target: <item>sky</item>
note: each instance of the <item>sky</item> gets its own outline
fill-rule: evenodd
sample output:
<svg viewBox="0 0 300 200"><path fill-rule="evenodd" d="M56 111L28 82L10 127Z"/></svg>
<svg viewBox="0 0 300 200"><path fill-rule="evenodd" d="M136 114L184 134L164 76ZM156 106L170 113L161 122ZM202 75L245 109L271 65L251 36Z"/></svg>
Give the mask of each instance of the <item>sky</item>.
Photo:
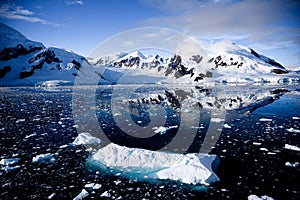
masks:
<svg viewBox="0 0 300 200"><path fill-rule="evenodd" d="M274 59L287 67L300 66L300 1L296 0L29 0L1 0L0 5L0 21L14 28L31 40L42 42L46 47L58 46L75 52L86 57L101 42L120 32L135 28L150 27L156 27L167 28L181 32L199 40L214 42L222 40L227 40L250 47L259 53Z"/></svg>

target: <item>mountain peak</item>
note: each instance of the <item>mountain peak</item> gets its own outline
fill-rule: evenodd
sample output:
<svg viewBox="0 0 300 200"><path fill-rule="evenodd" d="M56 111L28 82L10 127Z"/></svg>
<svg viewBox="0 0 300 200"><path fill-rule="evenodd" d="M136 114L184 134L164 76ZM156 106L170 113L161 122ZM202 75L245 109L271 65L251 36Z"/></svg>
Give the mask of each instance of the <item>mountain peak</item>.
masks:
<svg viewBox="0 0 300 200"><path fill-rule="evenodd" d="M28 39L22 34L18 31L2 23L0 23L0 38L1 36L0 45L0 51L1 51L5 48L15 47L20 44L21 44L27 49L29 49L30 46L35 47L44 47L41 43L35 42Z"/></svg>

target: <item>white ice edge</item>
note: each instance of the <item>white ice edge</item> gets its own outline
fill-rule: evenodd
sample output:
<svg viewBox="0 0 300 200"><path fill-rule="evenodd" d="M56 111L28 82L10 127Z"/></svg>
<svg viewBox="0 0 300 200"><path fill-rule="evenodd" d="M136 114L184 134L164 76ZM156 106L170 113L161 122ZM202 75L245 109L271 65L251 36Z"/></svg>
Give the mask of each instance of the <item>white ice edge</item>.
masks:
<svg viewBox="0 0 300 200"><path fill-rule="evenodd" d="M114 169L125 175L135 178L146 180L154 180L158 179L163 180L173 180L188 184L199 185L207 185L220 180L213 170L213 164L217 157L216 155L193 153L184 155L180 154L148 150L136 148L131 148L120 146L112 143L99 150L89 158L87 165L93 169L109 167L109 169Z"/></svg>

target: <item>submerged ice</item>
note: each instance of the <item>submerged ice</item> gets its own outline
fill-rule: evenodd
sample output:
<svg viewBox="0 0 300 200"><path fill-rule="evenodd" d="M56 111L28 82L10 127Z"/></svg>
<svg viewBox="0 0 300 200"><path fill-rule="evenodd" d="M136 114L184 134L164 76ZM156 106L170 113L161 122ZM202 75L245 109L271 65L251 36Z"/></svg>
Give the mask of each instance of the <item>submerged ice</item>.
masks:
<svg viewBox="0 0 300 200"><path fill-rule="evenodd" d="M146 149L131 148L120 146L112 143L94 153L87 162L87 166L95 170L104 169L114 170L117 172L122 174L127 177L140 179L141 180L149 180L149 181L158 179L179 181L188 184L199 185L207 185L220 180L214 172L213 167L218 163L216 162L217 156L213 155L195 153L187 154L185 155L165 152L145 150Z"/></svg>

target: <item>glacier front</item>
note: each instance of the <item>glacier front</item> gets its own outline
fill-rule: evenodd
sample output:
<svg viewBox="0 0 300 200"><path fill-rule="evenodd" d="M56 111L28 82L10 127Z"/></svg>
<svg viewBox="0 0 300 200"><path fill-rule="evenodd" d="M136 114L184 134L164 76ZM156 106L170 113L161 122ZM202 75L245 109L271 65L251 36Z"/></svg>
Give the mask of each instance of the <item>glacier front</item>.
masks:
<svg viewBox="0 0 300 200"><path fill-rule="evenodd" d="M123 175L124 177L137 179L141 181L169 180L178 181L186 184L199 185L207 185L220 180L213 170L218 166L218 159L216 155L204 154L197 153L181 154L148 150L136 148L132 148L121 146L112 143L99 150L88 159L86 164L88 168L95 170L105 170L117 173Z"/></svg>

